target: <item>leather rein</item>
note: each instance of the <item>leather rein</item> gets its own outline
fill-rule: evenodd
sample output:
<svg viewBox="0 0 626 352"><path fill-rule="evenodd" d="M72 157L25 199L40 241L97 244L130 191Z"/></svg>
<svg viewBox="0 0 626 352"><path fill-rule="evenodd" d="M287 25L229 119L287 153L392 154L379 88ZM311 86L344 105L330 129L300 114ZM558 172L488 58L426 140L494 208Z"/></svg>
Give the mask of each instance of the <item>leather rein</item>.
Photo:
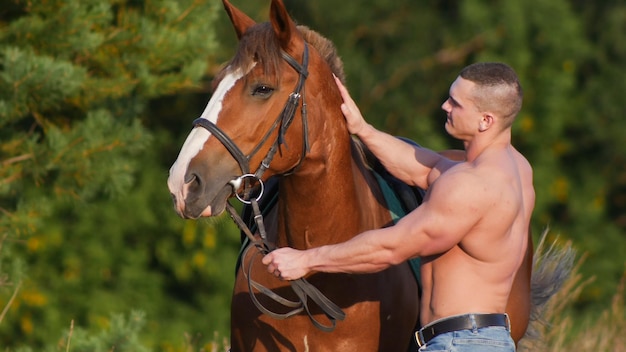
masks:
<svg viewBox="0 0 626 352"><path fill-rule="evenodd" d="M258 251L255 255L265 255L275 249L275 245L268 241L262 214L259 207L258 202L263 195L264 187L261 177L268 168L275 154L283 144L287 146L284 139L286 131L293 121L296 110L302 98L302 104L301 111L303 140L301 157L297 165L283 176L293 173L298 169L309 150L307 115L304 93L305 81L308 76L308 44L305 43L302 64L299 63L291 56L282 50L282 58L299 73L298 81L294 90L290 95L282 111L268 131L250 154L245 155L237 145L216 125L207 119L199 118L193 121L193 126L205 128L220 141L238 163L243 174L228 183L233 187L235 196L243 203L252 206L255 221L260 238L254 236L250 229L241 218L229 201L226 208L232 219ZM298 301L291 301L279 295L251 278L253 257L247 270L242 262L242 270L247 280L250 297L257 308L262 312L276 319L285 319L305 311L314 325L321 330L329 332L334 330L337 320L345 320L345 313L304 278L288 281L298 297ZM276 128L279 128L278 136L253 175L250 170L250 160L267 141ZM254 293L253 288L280 304L292 309L286 313L282 314L271 311L261 304ZM308 304L309 299L316 303L331 321L331 325L323 325L313 317ZM255 181L260 184L260 193L255 197L251 197L252 187L251 180ZM241 256L245 258L247 251L253 246L249 244ZM243 195L238 193L243 183Z"/></svg>

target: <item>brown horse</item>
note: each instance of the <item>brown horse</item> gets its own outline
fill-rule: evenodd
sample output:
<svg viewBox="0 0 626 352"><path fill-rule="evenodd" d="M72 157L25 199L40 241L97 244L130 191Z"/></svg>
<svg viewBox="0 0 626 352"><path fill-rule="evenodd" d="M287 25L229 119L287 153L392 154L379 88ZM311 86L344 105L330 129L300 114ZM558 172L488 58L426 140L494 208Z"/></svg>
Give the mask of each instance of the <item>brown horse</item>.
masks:
<svg viewBox="0 0 626 352"><path fill-rule="evenodd" d="M178 214L186 218L220 215L227 206L227 200L235 196L248 202L264 195L250 197L248 183L255 183L257 189L271 177L278 182L278 205L264 217L268 242L301 249L341 242L369 229L392 225L392 219L383 193L374 174L347 131L340 107L342 100L333 78L333 74L343 80L343 68L331 42L305 27L295 25L280 0L272 0L269 22L258 24L226 1L222 0L239 39L239 47L233 59L215 78L215 91L201 117L194 122L194 126L170 172L168 183ZM320 307L311 304L310 316L303 312L282 320L261 312L254 300L258 300L268 311L285 313L285 307L272 299L267 299L269 294L249 284L251 280L290 300L298 300L288 283L268 275L255 250L246 251L238 271L231 305L231 344L234 351L406 351L418 324L419 296L415 278L408 263L368 275L315 274L306 279L346 313L345 320L338 322L332 332L321 331L313 322L331 323ZM518 276L509 305L514 337L517 341L524 333L528 322L531 249Z"/></svg>

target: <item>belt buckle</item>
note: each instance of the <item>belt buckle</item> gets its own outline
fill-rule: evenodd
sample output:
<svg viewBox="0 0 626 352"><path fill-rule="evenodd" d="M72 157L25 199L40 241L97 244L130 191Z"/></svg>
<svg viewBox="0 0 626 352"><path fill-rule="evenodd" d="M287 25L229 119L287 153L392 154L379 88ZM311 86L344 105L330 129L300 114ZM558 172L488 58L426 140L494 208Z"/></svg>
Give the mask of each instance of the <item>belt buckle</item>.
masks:
<svg viewBox="0 0 626 352"><path fill-rule="evenodd" d="M415 332L415 337L418 347L421 347L425 345L424 338L422 333L422 329L419 330Z"/></svg>

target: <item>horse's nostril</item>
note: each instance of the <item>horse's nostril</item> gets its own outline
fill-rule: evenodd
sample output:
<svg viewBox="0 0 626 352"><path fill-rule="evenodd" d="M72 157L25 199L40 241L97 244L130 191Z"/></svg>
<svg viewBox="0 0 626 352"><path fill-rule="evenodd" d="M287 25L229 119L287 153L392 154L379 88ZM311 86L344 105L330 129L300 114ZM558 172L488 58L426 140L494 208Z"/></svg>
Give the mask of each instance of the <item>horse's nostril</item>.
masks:
<svg viewBox="0 0 626 352"><path fill-rule="evenodd" d="M185 184L189 184L193 182L200 184L200 178L194 173L193 173L186 175L186 176L184 180Z"/></svg>
<svg viewBox="0 0 626 352"><path fill-rule="evenodd" d="M175 194L171 193L170 193L173 203L176 204L176 198Z"/></svg>
<svg viewBox="0 0 626 352"><path fill-rule="evenodd" d="M192 194L201 193L204 186L202 180L202 178L197 174L193 173L188 175L185 178L185 187L188 193L188 194Z"/></svg>

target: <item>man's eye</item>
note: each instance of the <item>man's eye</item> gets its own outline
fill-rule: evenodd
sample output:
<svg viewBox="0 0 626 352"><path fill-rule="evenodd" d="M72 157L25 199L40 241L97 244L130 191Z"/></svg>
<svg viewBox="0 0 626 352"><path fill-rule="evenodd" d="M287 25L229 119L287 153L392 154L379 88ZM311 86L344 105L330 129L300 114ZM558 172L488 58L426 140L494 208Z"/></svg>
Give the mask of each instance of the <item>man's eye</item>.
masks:
<svg viewBox="0 0 626 352"><path fill-rule="evenodd" d="M252 93L252 95L256 96L265 97L270 95L274 90L272 87L265 85L260 85L256 87L255 87Z"/></svg>

